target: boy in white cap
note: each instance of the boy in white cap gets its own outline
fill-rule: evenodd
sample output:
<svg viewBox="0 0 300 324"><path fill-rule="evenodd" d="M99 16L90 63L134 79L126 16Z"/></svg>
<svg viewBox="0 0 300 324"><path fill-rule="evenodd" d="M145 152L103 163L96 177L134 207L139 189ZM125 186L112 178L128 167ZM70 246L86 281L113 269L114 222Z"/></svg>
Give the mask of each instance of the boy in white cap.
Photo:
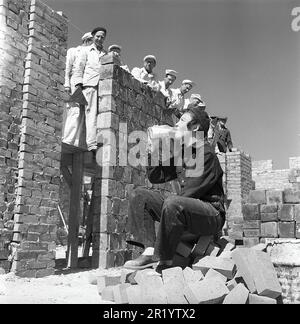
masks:
<svg viewBox="0 0 300 324"><path fill-rule="evenodd" d="M172 92L170 87L175 81L177 76L177 72L175 70L167 69L165 72L165 76L164 80L160 81L159 84L159 89L163 94L166 98L166 107L170 107L169 106L171 103Z"/></svg>
<svg viewBox="0 0 300 324"><path fill-rule="evenodd" d="M80 135L84 120L83 116L80 112L80 108L78 104L74 103L67 103L66 108L65 120L63 132L62 137L62 142L72 145L79 146L79 141ZM74 74L75 62L78 57L83 49L92 44L93 37L90 31L82 36L82 44L76 47L68 49L66 58L65 81L64 85L66 93L70 95L75 91L74 77L73 76Z"/></svg>
<svg viewBox="0 0 300 324"><path fill-rule="evenodd" d="M157 77L153 70L156 65L157 60L155 56L153 55L148 55L144 57L144 66L141 68L136 67L132 69L131 74L137 79L141 82L148 85L153 89L155 90L159 90L159 85Z"/></svg>
<svg viewBox="0 0 300 324"><path fill-rule="evenodd" d="M115 56L119 57L121 60L121 53L122 47L118 45L114 44L108 47L108 52L113 52ZM127 65L123 65L122 61L121 64L121 68L122 68L128 72L130 72L129 67Z"/></svg>
<svg viewBox="0 0 300 324"><path fill-rule="evenodd" d="M189 102L186 108L185 106L184 109L188 109L190 107L197 107L202 109L205 110L206 106L205 102L202 99L201 95L199 94L193 94L189 97L191 98L187 101Z"/></svg>

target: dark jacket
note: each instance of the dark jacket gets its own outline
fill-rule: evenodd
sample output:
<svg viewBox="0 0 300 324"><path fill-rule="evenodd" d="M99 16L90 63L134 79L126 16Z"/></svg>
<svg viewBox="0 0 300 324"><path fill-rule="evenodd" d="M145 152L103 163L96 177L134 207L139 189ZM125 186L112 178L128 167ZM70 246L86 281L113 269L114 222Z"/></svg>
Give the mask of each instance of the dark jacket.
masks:
<svg viewBox="0 0 300 324"><path fill-rule="evenodd" d="M204 167L201 175L194 177L184 177L184 185L180 196L198 199L209 202L215 202L221 204L220 208L215 207L223 211L224 207L224 195L222 179L223 172L218 159L211 146L209 143L205 143L204 148ZM155 167L148 167L147 173L150 183L164 183L173 180L177 178L176 166L174 166L174 157L171 161L170 166L164 166L160 165Z"/></svg>
<svg viewBox="0 0 300 324"><path fill-rule="evenodd" d="M213 141L213 146L217 145L220 152L225 153L227 152L227 148L228 148L230 152L233 146L230 132L228 128L224 127L224 128L216 126L215 133Z"/></svg>

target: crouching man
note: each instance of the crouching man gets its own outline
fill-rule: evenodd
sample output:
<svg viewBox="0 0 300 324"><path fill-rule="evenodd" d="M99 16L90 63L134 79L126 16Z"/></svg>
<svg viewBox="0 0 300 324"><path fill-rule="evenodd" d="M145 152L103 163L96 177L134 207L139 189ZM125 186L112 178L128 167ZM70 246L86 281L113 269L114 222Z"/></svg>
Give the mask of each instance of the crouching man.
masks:
<svg viewBox="0 0 300 324"><path fill-rule="evenodd" d="M128 215L131 234L131 240L127 242L144 248L144 252L137 258L126 262L123 267L133 269L142 269L153 266L159 261L156 271L160 272L163 269L172 266L172 260L175 254L177 246L181 239L182 234L186 231L198 236L214 235L221 230L225 222L224 193L222 183L223 172L218 159L207 140L207 136L210 120L206 112L196 107L186 111L179 120L174 129L178 131L201 131L205 134L200 143L193 143L193 150L199 144L202 154L202 168L191 173L184 164L184 175L181 181L181 193L164 199L160 193L142 188L135 189L130 195ZM160 162L158 166L148 167L147 174L150 182L155 184L168 182L177 178L177 169L174 162L176 158L176 153L170 160L169 166L165 166ZM157 236L155 229L155 221L159 222ZM183 150L177 150L180 155ZM184 162L188 161L184 158Z"/></svg>

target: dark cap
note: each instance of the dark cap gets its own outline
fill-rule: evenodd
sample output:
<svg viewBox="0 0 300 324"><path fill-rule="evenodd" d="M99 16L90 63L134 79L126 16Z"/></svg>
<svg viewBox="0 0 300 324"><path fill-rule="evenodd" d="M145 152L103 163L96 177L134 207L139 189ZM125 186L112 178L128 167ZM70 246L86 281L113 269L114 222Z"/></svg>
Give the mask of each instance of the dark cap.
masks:
<svg viewBox="0 0 300 324"><path fill-rule="evenodd" d="M106 28L102 27L97 27L93 29L91 33L93 37L97 32L101 31L105 32L105 36L107 32Z"/></svg>

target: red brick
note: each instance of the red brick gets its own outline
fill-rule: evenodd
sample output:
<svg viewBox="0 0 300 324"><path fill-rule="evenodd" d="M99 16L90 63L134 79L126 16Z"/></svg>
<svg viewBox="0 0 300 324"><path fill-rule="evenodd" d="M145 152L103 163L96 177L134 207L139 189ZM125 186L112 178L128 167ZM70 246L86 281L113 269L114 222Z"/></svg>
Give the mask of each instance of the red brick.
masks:
<svg viewBox="0 0 300 324"><path fill-rule="evenodd" d="M243 219L246 220L260 220L259 204L253 204L247 203L242 206Z"/></svg>
<svg viewBox="0 0 300 324"><path fill-rule="evenodd" d="M226 277L219 272L215 271L217 270L210 269L209 270L206 274L204 279L212 279L216 278L221 279L225 284L227 280L227 277Z"/></svg>
<svg viewBox="0 0 300 324"><path fill-rule="evenodd" d="M134 279L134 275L135 276L137 272L136 270L132 270L123 268L121 271L121 276L120 281L122 285L122 283L126 283L135 284L136 283Z"/></svg>
<svg viewBox="0 0 300 324"><path fill-rule="evenodd" d="M266 190L250 190L249 195L249 200L248 198L249 203L260 204L265 204L267 203L266 196Z"/></svg>
<svg viewBox="0 0 300 324"><path fill-rule="evenodd" d="M299 239L300 239L300 223L297 223L295 229L295 237Z"/></svg>
<svg viewBox="0 0 300 324"><path fill-rule="evenodd" d="M278 237L278 226L277 222L269 222L265 223L261 223L261 237L267 237L274 238Z"/></svg>
<svg viewBox="0 0 300 324"><path fill-rule="evenodd" d="M279 205L278 214L278 216L279 220L284 221L293 221L294 219L294 205L290 204L281 204L283 205Z"/></svg>
<svg viewBox="0 0 300 324"><path fill-rule="evenodd" d="M196 282L202 280L204 277L201 271L199 270L193 270L189 267L186 267L183 271L183 276L186 284Z"/></svg>
<svg viewBox="0 0 300 324"><path fill-rule="evenodd" d="M187 304L187 302L183 294L183 292L185 284L185 280L184 278L182 269L178 267L174 267L176 268L170 268L162 271L162 276L164 285L164 289L166 293L167 297L167 300L169 304Z"/></svg>
<svg viewBox="0 0 300 324"><path fill-rule="evenodd" d="M225 298L223 304L246 304L248 299L249 292L246 288L242 283L240 283L236 285Z"/></svg>
<svg viewBox="0 0 300 324"><path fill-rule="evenodd" d="M175 281L180 282L180 283L183 287L184 283L184 279L183 272L182 268L178 267L172 267L162 271L162 279L164 283L165 284L169 282Z"/></svg>
<svg viewBox="0 0 300 324"><path fill-rule="evenodd" d="M129 304L142 304L142 290L141 286L137 285L131 285L130 287L126 288L127 297L128 297Z"/></svg>
<svg viewBox="0 0 300 324"><path fill-rule="evenodd" d="M294 216L296 223L300 223L300 204L296 204L298 205L294 205Z"/></svg>
<svg viewBox="0 0 300 324"><path fill-rule="evenodd" d="M268 204L266 205L260 205L260 212L263 213L277 213L278 209L278 204Z"/></svg>
<svg viewBox="0 0 300 324"><path fill-rule="evenodd" d="M114 301L118 304L127 304L129 303L127 294L126 289L127 288L131 286L129 283L123 283L125 284L121 284L113 286L112 287Z"/></svg>
<svg viewBox="0 0 300 324"><path fill-rule="evenodd" d="M261 296L260 296L253 294L249 294L249 304L277 304L276 300L272 298Z"/></svg>
<svg viewBox="0 0 300 324"><path fill-rule="evenodd" d="M295 238L295 222L280 222L278 223L278 227L279 237L282 238Z"/></svg>
<svg viewBox="0 0 300 324"><path fill-rule="evenodd" d="M267 249L267 244L263 243L260 243L251 247L253 250L261 251L265 252Z"/></svg>
<svg viewBox="0 0 300 324"><path fill-rule="evenodd" d="M196 283L189 284L185 287L184 292L185 296L190 304L214 304L221 303L224 299L224 298L229 292L229 291L225 284L222 280L214 278L215 279L205 279Z"/></svg>
<svg viewBox="0 0 300 324"><path fill-rule="evenodd" d="M152 277L153 276L159 276L159 275L155 270L151 269L147 268L149 269L139 270L135 275L134 279L138 285L143 285L144 282L147 282L148 278Z"/></svg>
<svg viewBox="0 0 300 324"><path fill-rule="evenodd" d="M283 202L286 203L300 203L300 191L295 191L291 189L285 189L283 193Z"/></svg>
<svg viewBox="0 0 300 324"><path fill-rule="evenodd" d="M248 238L259 237L260 235L260 229L245 229L244 232L244 237Z"/></svg>
<svg viewBox="0 0 300 324"><path fill-rule="evenodd" d="M257 237L244 237L243 242L243 244L244 246L249 248L254 246L258 244L259 244L259 238Z"/></svg>
<svg viewBox="0 0 300 324"><path fill-rule="evenodd" d="M213 269L219 272L225 276L229 279L233 279L234 264L231 259L227 259L219 257L206 256L200 260L195 264L193 265L193 269L196 270L201 270L203 274L206 274L208 270L212 268Z"/></svg>
<svg viewBox="0 0 300 324"><path fill-rule="evenodd" d="M278 221L278 214L277 212L275 213L261 213L261 222L269 222L276 221L274 222Z"/></svg>
<svg viewBox="0 0 300 324"><path fill-rule="evenodd" d="M267 200L267 204L278 204L283 203L283 191L277 190L267 190L266 195Z"/></svg>
<svg viewBox="0 0 300 324"><path fill-rule="evenodd" d="M261 222L257 220L253 221L244 221L243 226L244 231L246 229L258 229L260 228L260 224Z"/></svg>
<svg viewBox="0 0 300 324"><path fill-rule="evenodd" d="M147 304L166 304L167 302L167 294L164 288L163 282L161 277L156 275L151 275L153 276L147 276L146 280L143 280L141 284L142 294L142 303Z"/></svg>
<svg viewBox="0 0 300 324"><path fill-rule="evenodd" d="M110 301L114 302L114 299L113 286L107 286L109 287L105 287L102 291L101 295L101 299L105 301Z"/></svg>
<svg viewBox="0 0 300 324"><path fill-rule="evenodd" d="M232 257L237 267L238 272L239 272L246 284L249 291L252 292L256 292L256 288L252 274L253 273L251 272L255 270L251 267L251 263L249 261L248 257L250 249L246 248L248 249L237 249L232 252Z"/></svg>
<svg viewBox="0 0 300 324"><path fill-rule="evenodd" d="M205 253L205 255L216 256L219 254L220 250L220 248L214 244L211 243L208 247Z"/></svg>
<svg viewBox="0 0 300 324"><path fill-rule="evenodd" d="M98 293L101 294L104 288L110 286L112 286L120 284L120 276L116 276L100 275L101 276L97 276L97 283Z"/></svg>

